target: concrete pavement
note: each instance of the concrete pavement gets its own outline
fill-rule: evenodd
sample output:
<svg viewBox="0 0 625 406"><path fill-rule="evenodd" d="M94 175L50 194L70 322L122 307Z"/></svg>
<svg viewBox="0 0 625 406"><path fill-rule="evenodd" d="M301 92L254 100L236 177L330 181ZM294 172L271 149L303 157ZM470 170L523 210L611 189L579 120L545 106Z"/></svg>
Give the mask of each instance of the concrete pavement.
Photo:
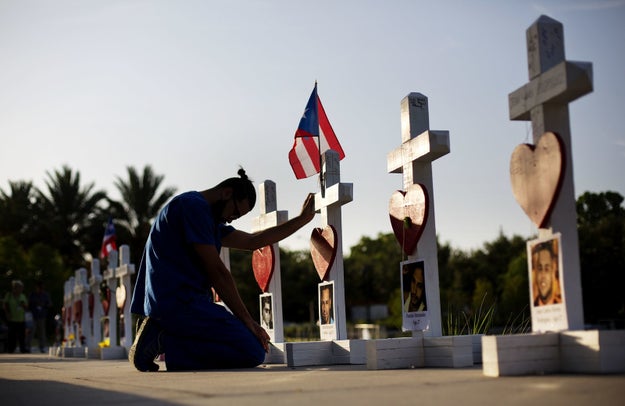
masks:
<svg viewBox="0 0 625 406"><path fill-rule="evenodd" d="M625 375L555 375L491 378L483 376L481 368L451 369L421 368L417 369L369 371L365 366L341 366L289 368L285 365L267 365L247 370L228 370L193 372L174 372L141 373L133 369L127 361L119 360L110 361L52 357L38 354L0 354L0 402L3 406L22 405L243 405L349 405L352 401L362 405L474 405L502 404L527 406L534 404L600 405L605 406L625 404Z"/></svg>

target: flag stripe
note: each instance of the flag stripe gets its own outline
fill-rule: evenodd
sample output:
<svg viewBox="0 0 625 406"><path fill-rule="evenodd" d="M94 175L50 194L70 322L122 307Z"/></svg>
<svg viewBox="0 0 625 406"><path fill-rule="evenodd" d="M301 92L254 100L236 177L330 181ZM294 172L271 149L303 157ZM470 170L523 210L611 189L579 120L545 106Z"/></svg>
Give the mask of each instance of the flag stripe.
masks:
<svg viewBox="0 0 625 406"><path fill-rule="evenodd" d="M319 157L319 149L317 139L311 137L309 138L305 138L301 139L303 145L304 145L307 154L312 164L314 173L318 173L320 169L319 162L320 158Z"/></svg>
<svg viewBox="0 0 625 406"><path fill-rule="evenodd" d="M345 156L344 152L338 140L328 119L320 99L317 99L318 105L318 111L320 134L327 144L322 144L322 153L329 149L335 150L339 155L339 160L343 159ZM324 149L325 145L328 147Z"/></svg>
<svg viewBox="0 0 625 406"><path fill-rule="evenodd" d="M293 169L297 179L305 178L313 175L319 172L319 158L317 144L315 138L306 137L304 138L296 138L293 148L289 153L289 160Z"/></svg>
<svg viewBox="0 0 625 406"><path fill-rule="evenodd" d="M296 139L292 148L289 153L289 161L297 179L307 178L306 171L304 168L296 150L299 143L297 139Z"/></svg>

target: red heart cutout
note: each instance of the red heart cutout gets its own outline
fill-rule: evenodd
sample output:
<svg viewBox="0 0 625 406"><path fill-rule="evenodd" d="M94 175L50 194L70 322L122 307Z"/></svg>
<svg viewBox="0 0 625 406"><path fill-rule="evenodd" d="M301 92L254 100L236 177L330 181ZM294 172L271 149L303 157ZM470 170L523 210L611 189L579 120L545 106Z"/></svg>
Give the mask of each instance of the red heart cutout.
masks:
<svg viewBox="0 0 625 406"><path fill-rule="evenodd" d="M255 278L260 288L263 293L267 292L268 287L272 277L275 264L275 260L274 251L272 245L268 245L254 251L252 255L252 265Z"/></svg>
<svg viewBox="0 0 625 406"><path fill-rule="evenodd" d="M391 197L389 204L389 212L392 229L399 243L406 255L412 255L423 232L427 222L429 207L429 200L426 188L420 184L413 184L408 187L407 191L395 191Z"/></svg>
<svg viewBox="0 0 625 406"><path fill-rule="evenodd" d="M311 250L311 256L315 267L321 280L325 280L328 273L333 263L336 256L337 248L336 243L338 238L337 233L333 226L329 225L323 228L314 228L311 234L310 246Z"/></svg>
<svg viewBox="0 0 625 406"><path fill-rule="evenodd" d="M93 317L94 309L94 296L92 292L90 292L88 296L88 302L89 316L92 320Z"/></svg>
<svg viewBox="0 0 625 406"><path fill-rule="evenodd" d="M71 309L68 309L64 306L63 305L62 312L62 317L64 321L65 319L65 324L70 324L71 320Z"/></svg>
<svg viewBox="0 0 625 406"><path fill-rule="evenodd" d="M74 321L78 323L79 324L81 324L82 314L82 300L76 300L73 305L74 317Z"/></svg>
<svg viewBox="0 0 625 406"><path fill-rule="evenodd" d="M536 226L543 228L548 224L550 216L560 191L564 175L565 156L563 143L558 135L552 132L546 132L539 139L536 145L526 144L518 145L513 151L510 162L510 177L513 193L520 206Z"/></svg>
<svg viewBox="0 0 625 406"><path fill-rule="evenodd" d="M109 289L108 286L105 289L105 298L101 299L103 310L105 316L108 316L110 306L111 294L110 287Z"/></svg>

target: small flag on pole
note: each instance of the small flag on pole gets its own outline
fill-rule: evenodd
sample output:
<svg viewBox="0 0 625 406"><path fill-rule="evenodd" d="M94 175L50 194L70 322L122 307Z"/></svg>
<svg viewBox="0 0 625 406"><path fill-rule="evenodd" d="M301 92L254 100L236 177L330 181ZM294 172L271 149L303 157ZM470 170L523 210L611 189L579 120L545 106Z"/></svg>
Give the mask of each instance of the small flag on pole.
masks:
<svg viewBox="0 0 625 406"><path fill-rule="evenodd" d="M110 252L114 250L117 250L116 241L115 228L111 217L109 217L108 221L103 238L100 256L102 259L107 258Z"/></svg>
<svg viewBox="0 0 625 406"><path fill-rule="evenodd" d="M297 179L309 177L320 172L320 156L329 149L335 150L339 155L340 160L344 158L345 154L334 132L325 112L317 93L317 83L316 83L309 99L295 135L295 138L293 146L289 153L289 161Z"/></svg>

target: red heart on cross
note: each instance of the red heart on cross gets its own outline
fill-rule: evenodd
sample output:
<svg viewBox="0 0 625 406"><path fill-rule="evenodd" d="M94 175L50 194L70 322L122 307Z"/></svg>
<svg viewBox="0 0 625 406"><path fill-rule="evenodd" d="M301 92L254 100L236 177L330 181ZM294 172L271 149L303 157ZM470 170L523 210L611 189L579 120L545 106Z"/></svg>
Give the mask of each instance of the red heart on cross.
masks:
<svg viewBox="0 0 625 406"><path fill-rule="evenodd" d="M423 232L427 222L429 207L429 200L426 188L420 184L413 184L408 187L406 191L395 191L391 197L389 204L389 212L391 225L397 240L402 248L406 255L412 255Z"/></svg>
<svg viewBox="0 0 625 406"><path fill-rule="evenodd" d="M107 285L105 289L105 297L101 299L102 308L103 306L103 311L105 316L108 316L110 305L111 296L111 292Z"/></svg>
<svg viewBox="0 0 625 406"><path fill-rule="evenodd" d="M89 317L92 318L93 318L94 310L94 304L95 298L94 300L94 295L91 291L88 296L88 303Z"/></svg>
<svg viewBox="0 0 625 406"><path fill-rule="evenodd" d="M333 226L328 225L323 228L314 228L311 234L310 246L313 263L321 280L325 280L328 273L335 259L337 250L337 233Z"/></svg>
<svg viewBox="0 0 625 406"><path fill-rule="evenodd" d="M275 259L273 247L270 244L254 251L252 255L252 265L255 278L260 288L263 293L267 292L273 273L275 264Z"/></svg>
<svg viewBox="0 0 625 406"><path fill-rule="evenodd" d="M82 316L82 300L77 300L79 301L74 302L73 306L74 316L74 321L75 321L79 324L81 324Z"/></svg>
<svg viewBox="0 0 625 406"><path fill-rule="evenodd" d="M564 176L564 146L559 136L552 132L546 132L539 139L536 145L526 144L518 145L513 151L510 162L510 177L513 193L515 198L523 210L537 227L542 228L548 224L551 213L557 200Z"/></svg>

